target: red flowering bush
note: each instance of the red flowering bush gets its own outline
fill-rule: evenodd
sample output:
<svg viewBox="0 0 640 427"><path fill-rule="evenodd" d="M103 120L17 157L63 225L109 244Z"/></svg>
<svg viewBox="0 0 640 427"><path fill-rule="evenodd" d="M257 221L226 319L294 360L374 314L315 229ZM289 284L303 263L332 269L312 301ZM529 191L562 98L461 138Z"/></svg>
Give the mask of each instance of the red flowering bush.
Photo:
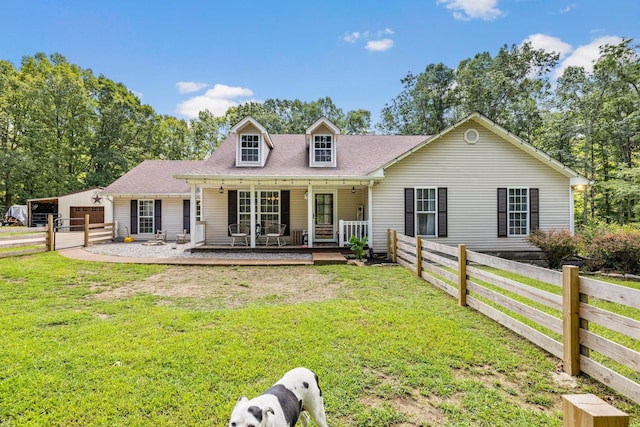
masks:
<svg viewBox="0 0 640 427"><path fill-rule="evenodd" d="M597 270L605 268L617 270L629 273L636 273L640 272L640 230L628 231L620 230L594 237L587 249L589 259L588 266L591 270Z"/></svg>
<svg viewBox="0 0 640 427"><path fill-rule="evenodd" d="M568 230L559 230L551 229L549 230L534 230L527 238L528 242L541 249L548 264L549 268L556 269L562 265L562 261L575 254L580 245L580 240L577 236L572 236Z"/></svg>

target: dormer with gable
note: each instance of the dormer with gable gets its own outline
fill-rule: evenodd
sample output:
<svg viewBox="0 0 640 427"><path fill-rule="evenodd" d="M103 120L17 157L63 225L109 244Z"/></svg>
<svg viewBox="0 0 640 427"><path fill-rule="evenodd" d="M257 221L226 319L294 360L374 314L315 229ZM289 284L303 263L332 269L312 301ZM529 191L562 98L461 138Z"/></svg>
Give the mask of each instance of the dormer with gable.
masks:
<svg viewBox="0 0 640 427"><path fill-rule="evenodd" d="M237 135L236 154L236 167L264 167L271 149L274 147L270 137L266 129L257 121L253 117L248 116L231 128L230 133Z"/></svg>
<svg viewBox="0 0 640 427"><path fill-rule="evenodd" d="M338 128L330 121L323 117L316 121L308 128L305 133L309 150L309 167L337 167L337 140L340 133Z"/></svg>

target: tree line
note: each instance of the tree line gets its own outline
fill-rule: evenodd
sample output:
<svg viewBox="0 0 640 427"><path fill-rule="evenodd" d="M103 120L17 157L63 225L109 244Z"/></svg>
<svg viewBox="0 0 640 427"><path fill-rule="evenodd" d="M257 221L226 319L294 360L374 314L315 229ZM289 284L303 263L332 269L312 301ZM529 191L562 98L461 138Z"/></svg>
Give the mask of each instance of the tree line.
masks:
<svg viewBox="0 0 640 427"><path fill-rule="evenodd" d="M599 58L589 72L584 67L570 66L554 82L549 74L558 66L559 54L534 49L527 43L520 46L503 46L494 57L485 51L461 62L455 70L443 64L430 64L419 74L408 73L402 80L404 90L383 108L379 130L385 133L412 134L435 134L474 112L479 112L516 135L576 170L594 182L578 201L577 207L581 212L581 224L587 224L596 220L619 224L638 223L640 219L640 166L637 156L640 145L640 59L638 48L630 38L618 44L601 46Z"/></svg>
<svg viewBox="0 0 640 427"><path fill-rule="evenodd" d="M0 61L0 209L15 204L24 204L27 199L61 195L98 186L106 186L145 159L169 159L178 160L206 158L226 136L233 125L246 115L252 114L273 133L302 132L319 117L326 116L335 122L344 133L362 133L370 128L370 112L363 110L344 113L329 97L310 102L269 99L262 104L250 103L230 108L223 117L216 117L208 111L201 112L198 117L189 121L156 113L151 106L143 104L138 97L121 83L117 83L102 75L95 76L91 70L69 63L63 55L39 53L22 59L18 68L8 61Z"/></svg>
<svg viewBox="0 0 640 427"><path fill-rule="evenodd" d="M599 58L589 72L581 67L567 67L555 81L551 74L558 66L560 55L534 49L530 44L502 46L496 55L484 52L463 60L453 69L441 63L428 65L418 75L410 72L401 80L403 90L382 109L379 123L372 129L370 112L362 109L344 112L328 97L312 101L269 99L262 103L251 102L232 107L220 118L205 110L189 121L157 113L123 85L70 63L61 54L25 56L18 69L8 61L0 61L0 206L22 203L28 198L45 197L108 184L145 159L205 159L228 134L230 128L245 116L252 115L272 133L301 133L319 117L327 117L345 134L436 134L473 112L479 112L516 135L581 173L595 182L577 203L584 224L597 219L623 224L640 222L640 165L636 156L640 143L640 54L632 39L625 39L620 44L602 46Z"/></svg>

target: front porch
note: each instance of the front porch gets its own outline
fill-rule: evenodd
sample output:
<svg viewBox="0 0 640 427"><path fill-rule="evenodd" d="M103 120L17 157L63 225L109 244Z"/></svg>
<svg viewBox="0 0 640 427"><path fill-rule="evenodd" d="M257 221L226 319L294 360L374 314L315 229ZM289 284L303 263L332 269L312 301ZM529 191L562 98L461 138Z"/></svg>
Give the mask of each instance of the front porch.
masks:
<svg viewBox="0 0 640 427"><path fill-rule="evenodd" d="M344 248L348 251L350 237L355 236L359 239L367 238L371 245L371 196L372 184L359 181L357 186L348 181L341 185L329 182L322 186L316 185L296 186L297 182L291 181L284 183L275 180L271 185L263 181L258 185L245 182L212 182L192 183L191 206L197 207L191 214L190 241L191 247L223 250L245 246L259 250L265 250L267 233L276 226L284 227L284 231L277 240L271 237L268 244L281 248L288 246L295 251L320 247Z"/></svg>

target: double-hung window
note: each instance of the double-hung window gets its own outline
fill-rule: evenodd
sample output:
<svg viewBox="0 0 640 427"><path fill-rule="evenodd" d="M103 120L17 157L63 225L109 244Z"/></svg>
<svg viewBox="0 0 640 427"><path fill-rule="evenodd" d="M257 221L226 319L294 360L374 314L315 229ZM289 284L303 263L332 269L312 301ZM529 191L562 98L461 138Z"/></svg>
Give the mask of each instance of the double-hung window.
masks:
<svg viewBox="0 0 640 427"><path fill-rule="evenodd" d="M415 209L417 231L417 235L435 237L437 228L437 193L436 188L416 188L415 199L416 204Z"/></svg>
<svg viewBox="0 0 640 427"><path fill-rule="evenodd" d="M528 235L529 225L529 192L528 188L508 188L508 236L524 236Z"/></svg>
<svg viewBox="0 0 640 427"><path fill-rule="evenodd" d="M256 134L242 134L240 144L240 161L243 163L259 163L260 147L260 135Z"/></svg>
<svg viewBox="0 0 640 427"><path fill-rule="evenodd" d="M138 219L139 233L154 233L154 200L138 200Z"/></svg>
<svg viewBox="0 0 640 427"><path fill-rule="evenodd" d="M314 135L314 139L313 156L315 163L324 163L331 164L333 161L333 139L332 135Z"/></svg>
<svg viewBox="0 0 640 427"><path fill-rule="evenodd" d="M272 224L280 224L280 191L260 191L256 193L256 224L260 224L263 229ZM250 226L251 219L250 212L250 191L238 191L238 222Z"/></svg>

